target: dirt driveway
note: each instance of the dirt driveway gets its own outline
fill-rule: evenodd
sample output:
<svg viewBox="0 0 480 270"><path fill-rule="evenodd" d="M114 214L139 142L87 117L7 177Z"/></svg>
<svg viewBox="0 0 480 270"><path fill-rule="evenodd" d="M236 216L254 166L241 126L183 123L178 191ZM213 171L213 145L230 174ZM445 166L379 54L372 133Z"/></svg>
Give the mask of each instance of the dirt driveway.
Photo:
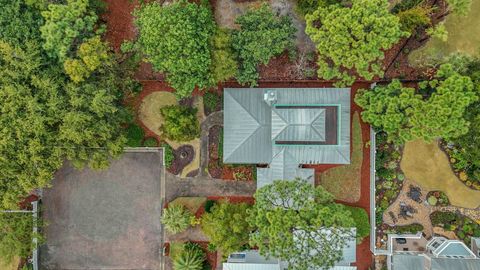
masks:
<svg viewBox="0 0 480 270"><path fill-rule="evenodd" d="M53 182L53 188L44 190L43 203L43 217L47 224L46 231L46 244L40 248L40 269L56 270L67 269L149 269L160 269L161 261L162 231L160 222L162 198L163 154L160 150L152 152L126 152L121 159L113 161L109 169L102 171L93 171L89 169L75 170L68 164L58 171Z"/></svg>

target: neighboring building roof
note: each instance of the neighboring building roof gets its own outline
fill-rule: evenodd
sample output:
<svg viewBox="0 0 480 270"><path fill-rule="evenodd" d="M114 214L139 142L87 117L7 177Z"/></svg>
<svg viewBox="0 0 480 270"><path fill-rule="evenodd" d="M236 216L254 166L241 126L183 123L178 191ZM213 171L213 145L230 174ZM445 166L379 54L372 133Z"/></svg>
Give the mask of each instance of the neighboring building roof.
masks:
<svg viewBox="0 0 480 270"><path fill-rule="evenodd" d="M423 256L412 255L406 254L395 254L392 258L392 270L424 270L425 268L425 257Z"/></svg>
<svg viewBox="0 0 480 270"><path fill-rule="evenodd" d="M476 270L480 269L480 261L479 259L457 258L432 258L431 261L431 270Z"/></svg>
<svg viewBox="0 0 480 270"><path fill-rule="evenodd" d="M248 251L239 252L230 254L228 258L226 263L223 263L223 270L279 270L283 269L282 264L278 259L270 257L271 258L267 258L263 256L256 250L246 250Z"/></svg>
<svg viewBox="0 0 480 270"><path fill-rule="evenodd" d="M469 257L473 257L475 256L473 252L462 242L458 241L447 241L442 244L437 250L437 256L441 257L442 256L458 256Z"/></svg>
<svg viewBox="0 0 480 270"><path fill-rule="evenodd" d="M350 232L345 232L343 238L348 237L347 241L345 246L337 248L342 250L343 258L334 265L339 266L350 266L351 264L356 262L356 228L350 228ZM323 237L327 239L331 239L330 235L332 233L331 229L323 228L318 231L314 236L312 233L311 237L315 239L318 237ZM299 242L295 237L307 233L302 230L295 230L294 233L294 241ZM310 253L311 256L316 256L319 252L316 250L311 250ZM332 246L331 249L335 249L337 247ZM323 236L319 236L320 233ZM311 270L313 269L308 269Z"/></svg>
<svg viewBox="0 0 480 270"><path fill-rule="evenodd" d="M280 264L256 264L236 263L223 263L223 270L283 270L280 268Z"/></svg>
<svg viewBox="0 0 480 270"><path fill-rule="evenodd" d="M443 237L435 237L427 243L427 247L432 253L436 257L454 256L463 257L467 257L474 258L476 257L474 253L462 242L457 240L449 240Z"/></svg>

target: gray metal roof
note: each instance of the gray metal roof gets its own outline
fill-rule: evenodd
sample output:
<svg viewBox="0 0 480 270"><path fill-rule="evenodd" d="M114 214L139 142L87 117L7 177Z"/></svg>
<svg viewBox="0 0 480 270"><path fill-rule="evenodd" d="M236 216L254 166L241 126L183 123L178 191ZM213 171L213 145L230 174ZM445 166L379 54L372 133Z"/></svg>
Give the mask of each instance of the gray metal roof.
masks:
<svg viewBox="0 0 480 270"><path fill-rule="evenodd" d="M271 183L275 180L292 180L298 177L313 183L314 173L312 169L300 169L299 164L350 164L350 89L346 88L339 89L335 88L264 88L226 88L224 92L224 142L223 159L225 163L270 164L268 168L258 168L257 173L257 188ZM337 108L330 121L326 121L326 106ZM326 144L327 129L332 129L329 134L335 134L334 139L335 144Z"/></svg>
<svg viewBox="0 0 480 270"><path fill-rule="evenodd" d="M225 107L224 118L224 144L223 158L225 163L251 163L255 164L262 163L269 163L272 158L272 144L270 143L271 127L271 108L267 106L263 100L263 92L259 91L251 91L247 89L243 91L232 91L225 88L224 97L224 103Z"/></svg>
<svg viewBox="0 0 480 270"><path fill-rule="evenodd" d="M267 185L272 184L274 180L292 180L292 181L296 178L300 178L314 185L314 169L299 168L298 164L294 158L287 152L283 150L275 155L272 160L268 168L257 168L257 189Z"/></svg>
<svg viewBox="0 0 480 270"><path fill-rule="evenodd" d="M479 270L480 268L480 259L470 259L460 258L462 259L456 258L432 258L431 263L431 270Z"/></svg>
<svg viewBox="0 0 480 270"><path fill-rule="evenodd" d="M350 88L225 88L224 93L224 163L248 163L253 164L270 163L273 157L284 150L299 164L350 164ZM275 141L325 141L325 129L330 128L325 121L324 109L318 108L309 108L309 106L338 106L338 116L336 125L338 138L336 145L295 145L275 144ZM266 93L272 94L272 100L266 100ZM279 109L280 106L286 106L286 108Z"/></svg>
<svg viewBox="0 0 480 270"><path fill-rule="evenodd" d="M392 270L424 270L425 268L425 257L423 256L404 254L395 254L392 258Z"/></svg>

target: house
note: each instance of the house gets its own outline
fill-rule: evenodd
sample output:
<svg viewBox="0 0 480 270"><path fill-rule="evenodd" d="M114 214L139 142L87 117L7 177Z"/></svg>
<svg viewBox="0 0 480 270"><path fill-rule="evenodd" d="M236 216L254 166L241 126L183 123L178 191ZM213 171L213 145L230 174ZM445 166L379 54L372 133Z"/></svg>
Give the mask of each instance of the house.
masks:
<svg viewBox="0 0 480 270"><path fill-rule="evenodd" d="M263 256L256 250L249 250L245 251L230 254L227 260L227 262L223 263L223 270L286 270L288 266L288 262L275 258L267 258ZM343 255L343 259L335 264L336 265L329 270L356 270L358 267L352 266L356 261L356 229L352 228L350 233L346 236L348 240L345 246L338 248L342 250ZM329 235L329 230L323 229L318 231L325 235ZM305 270L323 270L321 269L316 269L313 268ZM315 256L316 254L312 252L311 256ZM303 232L299 231L300 235Z"/></svg>
<svg viewBox="0 0 480 270"><path fill-rule="evenodd" d="M350 98L351 92L349 88L225 88L224 93L224 129L223 162L229 164L264 164L268 167L257 169L257 188L261 187L271 183L275 180L300 178L314 183L314 169L301 168L301 164L350 164Z"/></svg>
<svg viewBox="0 0 480 270"><path fill-rule="evenodd" d="M463 242L456 240L449 240L443 237L434 237L428 241L423 236L420 232L414 235L389 235L388 242L388 256L387 265L389 270L476 270L480 269L480 258L472 250L474 246L472 242L472 249L469 249Z"/></svg>

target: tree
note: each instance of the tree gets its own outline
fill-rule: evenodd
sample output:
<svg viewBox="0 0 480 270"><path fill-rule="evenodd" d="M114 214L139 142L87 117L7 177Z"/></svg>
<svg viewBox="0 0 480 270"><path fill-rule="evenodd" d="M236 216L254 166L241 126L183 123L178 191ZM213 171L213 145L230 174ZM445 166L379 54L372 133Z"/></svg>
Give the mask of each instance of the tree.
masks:
<svg viewBox="0 0 480 270"><path fill-rule="evenodd" d="M357 242L357 243L361 243L365 237L369 236L371 227L369 221L368 213L367 213L365 209L357 207L347 206L346 205L346 209L351 212L351 217L352 217L355 223Z"/></svg>
<svg viewBox="0 0 480 270"><path fill-rule="evenodd" d="M456 168L465 171L469 179L480 182L480 102L478 101L473 103L466 109L465 118L470 124L468 132L461 136L452 140L452 141L455 146L453 158L457 161L452 165ZM472 57L466 54L460 54L456 53L449 57L446 62L451 64L455 71L465 76L469 76L472 80L476 88L477 95L480 95L480 59L477 57Z"/></svg>
<svg viewBox="0 0 480 270"><path fill-rule="evenodd" d="M11 262L14 257L26 258L30 256L34 247L33 239L35 236L39 242L42 237L33 233L33 225L35 221L31 214L25 213L4 213L0 212L0 256L3 262Z"/></svg>
<svg viewBox="0 0 480 270"><path fill-rule="evenodd" d="M0 0L0 40L18 46L24 45L26 41L34 41L40 42L40 33L38 29L43 23L43 19L41 16L39 11L25 4L23 0Z"/></svg>
<svg viewBox="0 0 480 270"><path fill-rule="evenodd" d="M201 226L203 231L209 238L211 243L217 247L222 253L227 255L233 252L241 250L241 249L248 241L252 228L246 220L247 216L247 212L251 207L249 204L243 203L234 204L227 202L221 202L214 205L211 209L210 213L207 213L202 216Z"/></svg>
<svg viewBox="0 0 480 270"><path fill-rule="evenodd" d="M350 72L355 72L364 79L371 80L375 76L382 76L381 60L384 56L384 51L392 47L400 38L408 35L408 33L400 30L400 23L398 18L388 11L388 0L353 0L351 8L338 5L331 5L319 8L311 14L306 15L306 32L315 44L318 52L318 76L325 79L340 79L336 86L351 85L356 78Z"/></svg>
<svg viewBox="0 0 480 270"><path fill-rule="evenodd" d="M181 253L173 259L174 270L200 270L204 269L203 267L206 257L204 252L198 244L188 242L190 243L185 244Z"/></svg>
<svg viewBox="0 0 480 270"><path fill-rule="evenodd" d="M296 30L292 23L291 18L287 16L278 16L274 14L268 6L264 3L260 8L247 11L246 13L238 17L235 22L240 26L240 30L234 30L232 34L232 42L234 51L239 61L239 72L237 76L238 82L243 85L248 84L252 87L257 85L257 81L259 77L257 66L260 64L267 64L271 58L280 54L287 48L291 49L294 45L293 42Z"/></svg>
<svg viewBox="0 0 480 270"><path fill-rule="evenodd" d="M174 204L164 210L162 217L162 224L164 224L166 228L169 232L174 234L182 232L186 230L190 225L191 220L193 216L191 212L182 205Z"/></svg>
<svg viewBox="0 0 480 270"><path fill-rule="evenodd" d="M70 79L75 82L78 83L83 81L87 78L94 72L102 66L107 67L111 67L113 64L112 58L109 54L109 47L105 42L101 41L100 36L97 35L92 38L88 39L80 45L76 53L78 58L68 58L64 63L64 68L67 75L69 75Z"/></svg>
<svg viewBox="0 0 480 270"><path fill-rule="evenodd" d="M251 235L250 242L251 246L258 246L261 254L265 256L272 256L289 262L289 268L294 270L318 268L330 268L343 257L342 249L346 244L348 237L354 237L349 229L356 225L344 205L334 203L333 196L322 187L315 187L303 180L297 179L292 181L276 181L272 184L258 189L254 196L256 201L254 206L250 213L248 220L251 226L259 229Z"/></svg>
<svg viewBox="0 0 480 270"><path fill-rule="evenodd" d="M162 6L156 2L144 5L134 12L135 17L135 23L139 29L139 37L138 42L142 51L155 70L166 73L168 81L176 91L178 97L188 97L196 86L202 89L208 86L211 80L210 68L212 63L211 54L211 41L215 28L211 11L207 6L188 2L184 0L180 0L166 6Z"/></svg>
<svg viewBox="0 0 480 270"><path fill-rule="evenodd" d="M427 97L423 97L413 88L406 88L398 81L394 81L386 86L378 86L371 90L360 90L355 97L355 102L364 109L361 119L386 132L389 140L400 144L406 141L421 139L428 141L438 138L451 139L456 138L468 132L469 122L463 118L467 107L478 99L470 78L459 74L452 69L451 65L442 65L437 72L436 79L429 82L424 82L419 85L419 91L425 93Z"/></svg>
<svg viewBox="0 0 480 270"><path fill-rule="evenodd" d="M396 15L400 21L402 31L406 31L412 34L417 28L417 27L430 25L431 21L429 15L432 10L428 8L421 6L416 6L416 7L402 11L399 11Z"/></svg>
<svg viewBox="0 0 480 270"><path fill-rule="evenodd" d="M81 43L83 39L88 38L93 36L93 31L98 19L97 15L89 7L89 0L67 0L65 4L49 4L47 9L41 13L45 20L45 24L40 29L42 38L45 40L43 47L50 57L57 58L62 64L66 59L76 49L75 44Z"/></svg>
<svg viewBox="0 0 480 270"><path fill-rule="evenodd" d="M25 44L25 50L0 41L0 104L2 104L0 139L0 195L1 201L0 208L15 208L19 199L33 190L47 186L53 177L53 173L61 167L64 158L71 160L78 168L88 163L93 168L107 167L110 158L119 156L122 152L125 141L121 124L126 121L128 113L121 103L123 95L122 82L115 73L107 73L81 84L66 81L61 68L43 57L41 49L31 43Z"/></svg>
<svg viewBox="0 0 480 270"><path fill-rule="evenodd" d="M189 141L199 136L200 128L198 120L196 116L197 109L192 108L185 106L174 105L166 106L160 109L161 113L164 118L164 122L160 128L162 135L171 140L180 141Z"/></svg>
<svg viewBox="0 0 480 270"><path fill-rule="evenodd" d="M238 63L232 50L231 36L228 29L217 29L216 33L213 40L214 48L212 54L212 85L226 80L235 76L238 70Z"/></svg>

